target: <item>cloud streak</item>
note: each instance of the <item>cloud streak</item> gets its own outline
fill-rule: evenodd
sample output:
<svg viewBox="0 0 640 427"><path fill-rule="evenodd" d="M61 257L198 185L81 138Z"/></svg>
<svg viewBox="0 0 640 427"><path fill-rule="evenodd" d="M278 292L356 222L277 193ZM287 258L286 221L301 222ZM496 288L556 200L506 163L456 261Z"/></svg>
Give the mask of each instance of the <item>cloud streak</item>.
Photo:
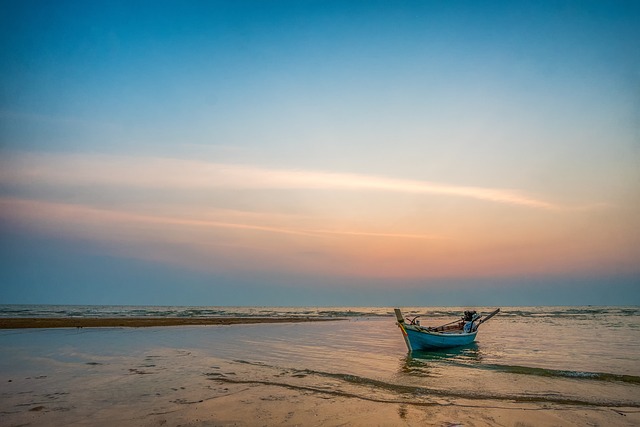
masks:
<svg viewBox="0 0 640 427"><path fill-rule="evenodd" d="M127 188L196 189L268 189L299 190L372 191L461 197L503 204L540 209L563 209L560 205L528 195L520 191L495 188L451 185L426 181L402 179L370 175L289 169L275 169L243 165L212 163L200 161L162 158L95 155L13 153L0 161L0 182L5 184L24 185L40 184L67 186L87 185L108 186L119 186Z"/></svg>
<svg viewBox="0 0 640 427"><path fill-rule="evenodd" d="M214 220L203 218L186 218L178 216L156 215L150 215L120 210L103 209L76 204L47 202L34 200L10 198L0 198L0 218L4 218L50 225L55 223L57 227L63 223L77 226L84 223L99 224L145 224L162 228L172 226L207 229L222 229L260 232L311 237L336 236L355 236L381 238L419 239L438 239L439 237L431 235L402 233L384 233L360 231L327 230L298 227L281 227L245 222L235 222Z"/></svg>

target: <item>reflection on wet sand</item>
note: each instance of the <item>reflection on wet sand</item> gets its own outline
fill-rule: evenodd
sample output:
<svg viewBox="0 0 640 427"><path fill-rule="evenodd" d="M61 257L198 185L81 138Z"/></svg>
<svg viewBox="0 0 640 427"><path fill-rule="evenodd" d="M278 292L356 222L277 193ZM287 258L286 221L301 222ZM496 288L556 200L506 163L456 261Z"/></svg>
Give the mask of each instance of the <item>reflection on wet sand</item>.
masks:
<svg viewBox="0 0 640 427"><path fill-rule="evenodd" d="M467 365L481 362L482 358L482 353L477 343L475 342L463 347L443 349L439 349L431 351L415 351L408 353L402 359L399 371L406 375L427 376L437 376L443 364L452 366L459 365Z"/></svg>
<svg viewBox="0 0 640 427"><path fill-rule="evenodd" d="M131 329L34 330L6 331L0 334L0 365L4 383L0 393L0 409L3 425L61 425L255 425L443 425L512 426L524 420L535 425L640 425L640 405L628 391L636 390L637 384L614 378L550 377L500 364L499 352L485 341L465 347L406 355L392 325L378 321L360 321L223 327L188 327ZM588 394L576 385L577 380L588 388Z"/></svg>

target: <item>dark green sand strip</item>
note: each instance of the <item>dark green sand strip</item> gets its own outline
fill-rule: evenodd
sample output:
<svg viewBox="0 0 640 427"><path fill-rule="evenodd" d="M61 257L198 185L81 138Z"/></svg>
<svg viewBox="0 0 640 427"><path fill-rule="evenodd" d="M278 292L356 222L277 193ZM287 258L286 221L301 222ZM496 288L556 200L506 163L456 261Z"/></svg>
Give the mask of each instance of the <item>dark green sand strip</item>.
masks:
<svg viewBox="0 0 640 427"><path fill-rule="evenodd" d="M287 323L343 320L338 318L281 317L227 317L205 318L139 318L89 318L63 317L61 318L0 318L0 329L43 328L106 327L147 327L170 326L207 325L224 325L270 323Z"/></svg>

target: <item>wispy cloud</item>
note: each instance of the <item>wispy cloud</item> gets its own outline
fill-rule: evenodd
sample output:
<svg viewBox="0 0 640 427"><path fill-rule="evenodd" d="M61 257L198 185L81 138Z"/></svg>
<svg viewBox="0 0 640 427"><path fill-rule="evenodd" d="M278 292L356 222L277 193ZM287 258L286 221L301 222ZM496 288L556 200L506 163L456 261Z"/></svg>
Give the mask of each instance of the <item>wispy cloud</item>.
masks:
<svg viewBox="0 0 640 427"><path fill-rule="evenodd" d="M185 217L177 215L149 215L124 210L102 209L78 204L62 203L12 198L0 198L0 217L15 219L32 223L36 222L50 226L57 227L63 224L79 226L83 224L101 224L103 228L107 225L127 224L150 225L160 228L174 226L189 228L212 229L216 228L232 230L317 237L336 235L387 238L422 239L438 239L435 235L400 233L383 233L363 231L353 231L318 229L299 227L285 227L265 225L268 221L263 217L252 222L224 221L201 218Z"/></svg>
<svg viewBox="0 0 640 427"><path fill-rule="evenodd" d="M435 235L421 234L395 233L386 233L370 232L360 231L322 230L313 230L313 233L333 235L354 236L372 237L389 238L412 239L441 239L441 237Z"/></svg>
<svg viewBox="0 0 640 427"><path fill-rule="evenodd" d="M129 157L100 155L12 153L1 160L0 182L17 184L92 185L120 186L137 188L212 189L216 188L235 189L324 189L342 191L377 191L418 194L428 194L469 198L497 203L541 209L562 209L560 205L528 195L520 191L486 187L464 186L370 175L287 169L275 169L243 165L212 163L188 160L146 157Z"/></svg>
<svg viewBox="0 0 640 427"><path fill-rule="evenodd" d="M63 220L68 223L74 222L78 223L127 224L146 224L160 226L176 226L210 228L221 228L243 230L249 230L285 234L313 235L318 233L306 232L302 230L291 229L254 224L219 221L196 218L183 218L175 216L151 215L142 214L120 210L102 209L76 204L62 203L10 198L0 198L0 204L3 216L13 218L47 220L50 222Z"/></svg>
<svg viewBox="0 0 640 427"><path fill-rule="evenodd" d="M92 243L97 250L120 256L178 265L205 271L314 271L319 274L340 271L351 274L355 265L364 272L375 269L364 259L372 248L397 248L437 238L424 234L369 232L365 230L318 229L311 226L287 226L286 221L277 215L271 218L266 215L246 215L240 212L220 211L218 221L212 211L199 216L179 214L149 214L128 210L105 209L85 205L0 197L0 225L28 229L34 233Z"/></svg>

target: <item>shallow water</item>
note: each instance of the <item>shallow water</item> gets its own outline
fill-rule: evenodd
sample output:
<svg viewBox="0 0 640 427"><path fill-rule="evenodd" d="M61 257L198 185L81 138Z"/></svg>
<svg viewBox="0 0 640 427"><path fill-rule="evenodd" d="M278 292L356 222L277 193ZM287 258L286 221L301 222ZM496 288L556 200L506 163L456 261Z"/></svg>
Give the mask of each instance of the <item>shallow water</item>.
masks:
<svg viewBox="0 0 640 427"><path fill-rule="evenodd" d="M17 393L26 393L38 379L50 393L73 390L72 381L117 381L119 375L162 376L162 380L147 379L137 385L136 396L162 394L170 384L195 383L203 379L232 384L272 385L300 390L313 390L336 396L350 396L377 402L408 403L415 405L446 405L455 400L531 403L576 408L640 408L640 315L636 308L554 308L508 309L481 326L476 342L470 346L440 351L409 354L389 308L366 316L368 309L354 308L351 312L365 313L333 322L290 324L132 328L98 328L0 331L0 370L3 387L2 395L15 405ZM453 319L447 311L415 308L406 311L425 314L436 311L432 324L440 324ZM326 314L329 310L316 310L313 315ZM113 405L107 398L102 405ZM255 309L260 313L273 309Z"/></svg>

